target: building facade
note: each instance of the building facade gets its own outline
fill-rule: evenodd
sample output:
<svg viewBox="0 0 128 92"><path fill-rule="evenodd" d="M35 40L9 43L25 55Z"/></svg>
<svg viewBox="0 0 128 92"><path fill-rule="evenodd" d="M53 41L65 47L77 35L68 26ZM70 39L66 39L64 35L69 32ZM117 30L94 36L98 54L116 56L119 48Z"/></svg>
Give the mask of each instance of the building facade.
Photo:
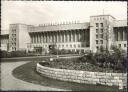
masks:
<svg viewBox="0 0 128 92"><path fill-rule="evenodd" d="M23 50L27 50L27 43L31 42L30 41L30 37L28 33L29 27L31 26L24 24L10 24L9 33L9 51Z"/></svg>
<svg viewBox="0 0 128 92"><path fill-rule="evenodd" d="M112 45L116 45L125 50L127 50L127 21L122 21L116 20L113 16L109 15L99 15L95 16L91 16L90 18L90 22L80 23L70 23L56 24L52 24L48 25L44 24L42 25L36 26L21 24L12 24L10 25L9 34L9 49L10 51L21 50L33 51L34 50L42 50L42 53L48 53L50 44L51 45L55 45L57 49L65 49L70 50L76 52L84 52L88 50L95 52L102 46L106 48L110 49Z"/></svg>
<svg viewBox="0 0 128 92"><path fill-rule="evenodd" d="M0 39L1 39L1 43L0 50L8 51L9 49L9 34L1 34Z"/></svg>

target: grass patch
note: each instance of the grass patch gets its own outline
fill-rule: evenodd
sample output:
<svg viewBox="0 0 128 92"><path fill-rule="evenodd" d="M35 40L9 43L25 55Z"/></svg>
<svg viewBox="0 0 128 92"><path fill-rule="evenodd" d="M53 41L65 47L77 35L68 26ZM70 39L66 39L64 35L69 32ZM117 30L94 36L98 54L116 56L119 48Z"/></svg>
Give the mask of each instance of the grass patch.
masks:
<svg viewBox="0 0 128 92"><path fill-rule="evenodd" d="M36 62L30 62L21 66L20 66L15 69L14 68L13 74L16 78L32 83L42 85L42 86L46 86L50 87L63 89L67 90L80 91L78 90L83 91L91 91L96 92L98 91L102 92L100 91L105 92L119 92L119 91L117 87L113 87L98 85L89 85L76 83L70 82L66 82L58 80L51 79L40 75L41 74L37 73L35 69L36 67L37 62L40 62L38 61Z"/></svg>

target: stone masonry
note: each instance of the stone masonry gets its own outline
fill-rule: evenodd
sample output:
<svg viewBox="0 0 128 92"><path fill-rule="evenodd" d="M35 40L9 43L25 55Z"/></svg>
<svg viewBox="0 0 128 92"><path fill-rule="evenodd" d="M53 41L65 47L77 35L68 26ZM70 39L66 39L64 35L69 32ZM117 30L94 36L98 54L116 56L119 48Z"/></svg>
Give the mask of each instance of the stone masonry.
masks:
<svg viewBox="0 0 128 92"><path fill-rule="evenodd" d="M123 89L123 87L127 85L127 74L125 73L113 73L97 72L83 71L73 70L61 69L51 68L43 66L38 63L37 62L37 66L36 68L37 72L41 73L44 76L51 78L60 80L65 81L75 82L79 83L92 84L96 84L96 85L98 84L112 86L117 86L120 88L118 89Z"/></svg>

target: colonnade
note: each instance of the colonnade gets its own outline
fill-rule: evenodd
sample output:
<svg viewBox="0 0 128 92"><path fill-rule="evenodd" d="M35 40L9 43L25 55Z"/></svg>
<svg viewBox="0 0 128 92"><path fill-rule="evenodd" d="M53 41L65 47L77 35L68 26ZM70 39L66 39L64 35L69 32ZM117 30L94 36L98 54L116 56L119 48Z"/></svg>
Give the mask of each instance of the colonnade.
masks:
<svg viewBox="0 0 128 92"><path fill-rule="evenodd" d="M58 31L60 30L56 31L52 31L40 32L34 32L30 33L31 39L31 43L56 43L71 42L82 42L88 40L89 40L89 30L85 29L78 29L80 30L76 29L78 30L62 30Z"/></svg>
<svg viewBox="0 0 128 92"><path fill-rule="evenodd" d="M114 30L114 33L115 37L114 35L115 41L127 41L127 30L124 29L126 28L116 28L118 29Z"/></svg>

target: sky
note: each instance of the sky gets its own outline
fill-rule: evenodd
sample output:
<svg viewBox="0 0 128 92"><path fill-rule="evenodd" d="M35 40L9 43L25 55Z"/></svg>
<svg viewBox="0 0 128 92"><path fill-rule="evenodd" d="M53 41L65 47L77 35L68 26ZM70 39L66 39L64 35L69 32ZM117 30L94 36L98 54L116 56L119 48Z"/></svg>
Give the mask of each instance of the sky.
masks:
<svg viewBox="0 0 128 92"><path fill-rule="evenodd" d="M121 20L126 20L127 18L127 2L123 1L84 1L0 1L2 2L1 5L1 30L8 30L9 28L9 24L16 23L21 23L33 25L37 25L47 23L58 23L75 21L84 22L89 22L90 16L96 15L109 14L115 17L116 19ZM104 10L104 14L103 12Z"/></svg>

